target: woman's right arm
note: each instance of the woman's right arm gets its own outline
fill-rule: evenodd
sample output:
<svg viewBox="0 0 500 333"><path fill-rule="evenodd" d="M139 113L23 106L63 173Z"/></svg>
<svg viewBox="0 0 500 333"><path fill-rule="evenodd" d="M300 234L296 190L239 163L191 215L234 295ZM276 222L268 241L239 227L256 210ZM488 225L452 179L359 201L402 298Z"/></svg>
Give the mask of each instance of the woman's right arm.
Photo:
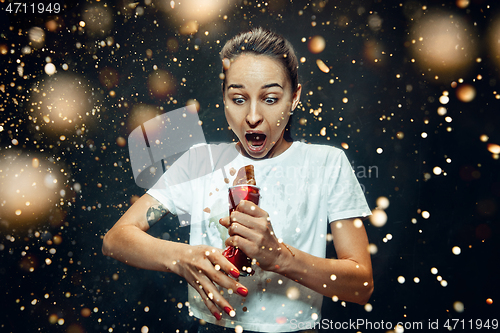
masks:
<svg viewBox="0 0 500 333"><path fill-rule="evenodd" d="M104 235L102 251L104 255L109 256L134 267L146 269L166 272L171 270L172 260L168 261L167 258L172 257L172 259L178 256L178 252L182 250L182 246L187 244L168 242L154 237L146 233L150 226L167 214L168 210L164 209L160 202L149 195L145 194L131 206L112 228Z"/></svg>
<svg viewBox="0 0 500 333"><path fill-rule="evenodd" d="M218 320L221 316L219 308L230 314L234 314L232 307L220 294L213 282L224 288L233 290L243 296L247 294L247 289L239 283L226 275L222 271L229 272L235 277L239 275L238 271L222 254L222 250L205 245L192 246L188 244L164 240L151 236L146 232L151 226L168 213L161 203L148 194L144 194L140 199L136 201L104 236L102 251L104 255L109 256L122 262L138 268L167 272L171 271L181 276L199 292L207 307Z"/></svg>

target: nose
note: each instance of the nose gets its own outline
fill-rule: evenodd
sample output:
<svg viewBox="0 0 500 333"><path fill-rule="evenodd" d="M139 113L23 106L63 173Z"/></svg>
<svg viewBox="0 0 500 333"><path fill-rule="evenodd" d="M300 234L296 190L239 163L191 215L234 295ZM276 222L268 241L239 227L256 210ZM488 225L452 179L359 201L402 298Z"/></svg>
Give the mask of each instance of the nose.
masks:
<svg viewBox="0 0 500 333"><path fill-rule="evenodd" d="M263 120L263 116L257 104L258 103L252 102L254 103L250 103L250 107L246 116L246 121L248 125L252 128L254 128L258 126Z"/></svg>

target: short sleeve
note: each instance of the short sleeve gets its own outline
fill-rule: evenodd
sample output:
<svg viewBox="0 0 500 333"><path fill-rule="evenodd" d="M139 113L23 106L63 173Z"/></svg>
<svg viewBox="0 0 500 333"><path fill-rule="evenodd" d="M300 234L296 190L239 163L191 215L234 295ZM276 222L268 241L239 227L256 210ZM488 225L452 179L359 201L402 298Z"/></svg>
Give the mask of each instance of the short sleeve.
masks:
<svg viewBox="0 0 500 333"><path fill-rule="evenodd" d="M329 222L344 219L369 216L371 212L362 189L355 175L352 167L343 151L338 151L338 153L330 155L329 163L330 177L327 191L328 199L328 218Z"/></svg>
<svg viewBox="0 0 500 333"><path fill-rule="evenodd" d="M187 166L191 160L189 151L181 156L170 168L166 170L155 185L146 192L157 200L169 210L172 214L176 215L189 214L191 210L192 182L189 177Z"/></svg>

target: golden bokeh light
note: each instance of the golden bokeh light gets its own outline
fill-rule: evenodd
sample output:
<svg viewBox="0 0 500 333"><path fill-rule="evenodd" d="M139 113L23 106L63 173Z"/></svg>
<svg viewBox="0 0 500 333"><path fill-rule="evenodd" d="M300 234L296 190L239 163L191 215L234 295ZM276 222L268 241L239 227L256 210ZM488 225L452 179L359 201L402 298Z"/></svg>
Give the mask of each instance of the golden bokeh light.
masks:
<svg viewBox="0 0 500 333"><path fill-rule="evenodd" d="M28 31L28 35L30 42L31 45L37 48L39 48L43 46L45 42L45 33L43 29L39 27L33 27Z"/></svg>
<svg viewBox="0 0 500 333"><path fill-rule="evenodd" d="M457 87L456 91L456 95L459 100L466 103L470 102L474 100L476 96L476 89L471 85L468 84L464 84Z"/></svg>
<svg viewBox="0 0 500 333"><path fill-rule="evenodd" d="M369 219L372 225L373 225L376 227L381 227L385 225L387 221L387 215L384 210L380 209L376 209L372 210L372 215L370 215Z"/></svg>
<svg viewBox="0 0 500 333"><path fill-rule="evenodd" d="M492 153L493 154L500 154L500 145L492 143L489 143L487 146L488 151Z"/></svg>
<svg viewBox="0 0 500 333"><path fill-rule="evenodd" d="M82 79L76 76L68 74L55 74L50 79L39 81L35 87L33 87L31 95L31 103L29 110L32 115L34 124L44 128L44 133L55 133L59 138L61 130L72 128L77 124L80 123L91 110L90 95L83 83Z"/></svg>
<svg viewBox="0 0 500 333"><path fill-rule="evenodd" d="M181 25L179 32L183 35L191 35L195 34L198 30L199 29L199 25L197 21L193 20L189 20Z"/></svg>
<svg viewBox="0 0 500 333"><path fill-rule="evenodd" d="M320 53L324 50L326 46L326 42L324 38L323 37L318 35L319 36L315 36L310 39L308 44L308 48L311 53L316 54Z"/></svg>
<svg viewBox="0 0 500 333"><path fill-rule="evenodd" d="M384 196L382 196L378 198L376 202L377 208L381 209L385 209L384 210L388 208L390 203L388 198Z"/></svg>
<svg viewBox="0 0 500 333"><path fill-rule="evenodd" d="M423 72L427 72L433 78L442 81L465 75L470 67L475 63L476 59L477 48L474 43L471 24L459 16L455 14L439 11L428 14L415 22L410 30L410 52Z"/></svg>
<svg viewBox="0 0 500 333"><path fill-rule="evenodd" d="M186 106L193 105L194 105L194 108L187 108L188 112L194 113L195 112L199 112L200 108L200 103L195 99L190 99L186 102Z"/></svg>
<svg viewBox="0 0 500 333"><path fill-rule="evenodd" d="M102 85L108 89L109 89L113 88L117 86L119 81L119 75L117 71L113 68L109 67L104 67L99 73L99 80Z"/></svg>
<svg viewBox="0 0 500 333"><path fill-rule="evenodd" d="M497 15L493 20L493 22L489 28L488 36L486 40L488 45L490 54L490 58L496 63L497 67L500 67L500 15Z"/></svg>
<svg viewBox="0 0 500 333"><path fill-rule="evenodd" d="M165 70L160 69L158 70L152 71L148 77L148 86L150 94L155 97L160 98L164 98L171 94L175 92L176 81L174 76L169 72Z"/></svg>
<svg viewBox="0 0 500 333"><path fill-rule="evenodd" d="M456 6L459 8L464 9L468 7L470 3L470 0L456 0Z"/></svg>
<svg viewBox="0 0 500 333"><path fill-rule="evenodd" d="M44 220L57 200L57 198L63 185L62 176L41 156L34 157L19 153L20 154L11 153L0 160L0 215L3 220L16 223L16 225L32 225Z"/></svg>
<svg viewBox="0 0 500 333"><path fill-rule="evenodd" d="M330 69L329 68L321 59L317 59L316 62L317 65L320 70L325 73L329 73Z"/></svg>
<svg viewBox="0 0 500 333"><path fill-rule="evenodd" d="M231 0L190 0L176 1L176 2L168 0L156 0L154 2L157 7L165 13L179 22L195 21L199 24L207 23L226 13L230 6L235 1Z"/></svg>
<svg viewBox="0 0 500 333"><path fill-rule="evenodd" d="M83 24L88 32L98 35L104 35L108 33L112 29L114 20L112 11L107 5L103 4L94 4L86 7L82 12Z"/></svg>
<svg viewBox="0 0 500 333"><path fill-rule="evenodd" d="M135 104L132 109L128 118L128 127L129 131L133 130L147 121L161 114L162 113L157 107L145 104Z"/></svg>

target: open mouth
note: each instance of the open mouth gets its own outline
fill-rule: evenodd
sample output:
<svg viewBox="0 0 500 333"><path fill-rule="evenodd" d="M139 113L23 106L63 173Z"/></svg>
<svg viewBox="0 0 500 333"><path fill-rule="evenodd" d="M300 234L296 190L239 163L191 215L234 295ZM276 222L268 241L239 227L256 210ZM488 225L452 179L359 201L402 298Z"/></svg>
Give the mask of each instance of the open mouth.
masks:
<svg viewBox="0 0 500 333"><path fill-rule="evenodd" d="M245 136L246 140L248 143L249 148L253 151L259 151L263 149L266 141L266 135L262 133L247 133Z"/></svg>

